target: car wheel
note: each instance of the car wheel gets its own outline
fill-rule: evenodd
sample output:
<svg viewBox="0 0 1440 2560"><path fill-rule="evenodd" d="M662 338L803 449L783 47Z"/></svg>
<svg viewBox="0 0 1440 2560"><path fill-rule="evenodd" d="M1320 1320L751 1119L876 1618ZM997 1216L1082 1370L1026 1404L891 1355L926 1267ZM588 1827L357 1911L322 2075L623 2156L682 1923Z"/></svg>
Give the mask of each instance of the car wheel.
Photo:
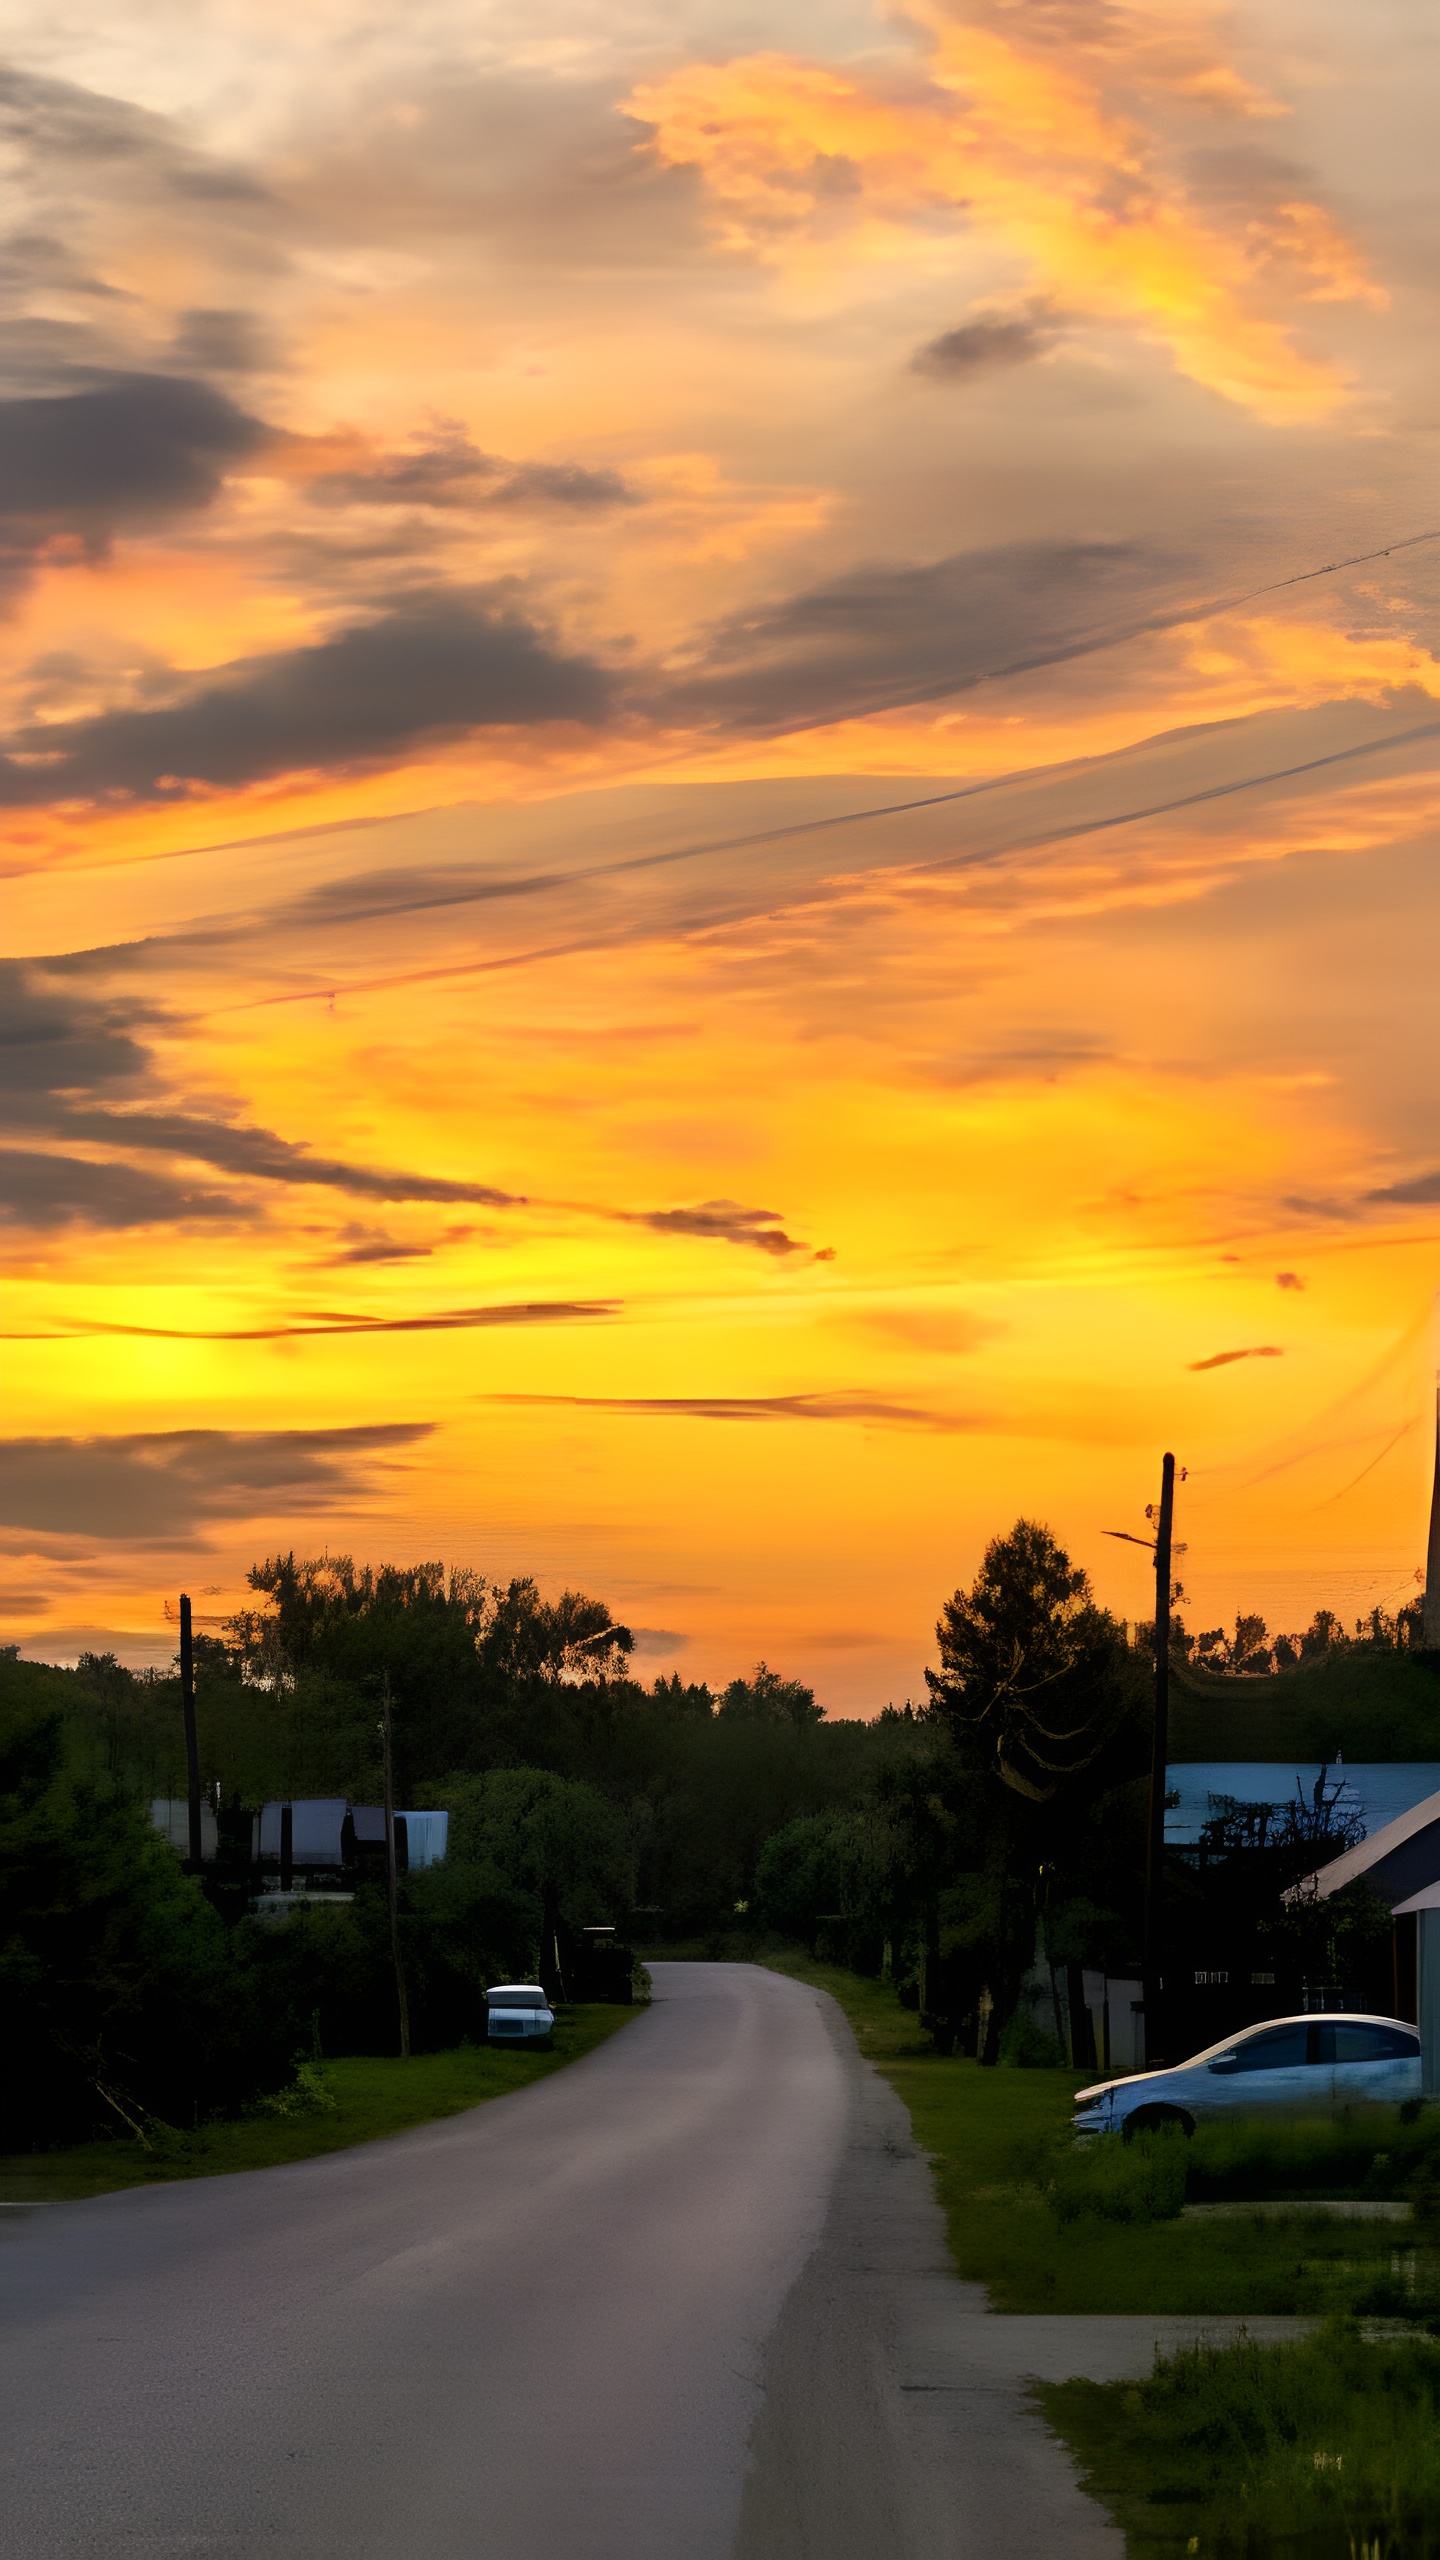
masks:
<svg viewBox="0 0 1440 2560"><path fill-rule="evenodd" d="M1122 2138L1127 2143L1138 2133L1159 2131L1169 2127L1177 2127L1186 2138L1192 2137L1195 2131L1194 2119L1181 2108L1159 2105L1143 2106L1125 2119L1122 2128Z"/></svg>

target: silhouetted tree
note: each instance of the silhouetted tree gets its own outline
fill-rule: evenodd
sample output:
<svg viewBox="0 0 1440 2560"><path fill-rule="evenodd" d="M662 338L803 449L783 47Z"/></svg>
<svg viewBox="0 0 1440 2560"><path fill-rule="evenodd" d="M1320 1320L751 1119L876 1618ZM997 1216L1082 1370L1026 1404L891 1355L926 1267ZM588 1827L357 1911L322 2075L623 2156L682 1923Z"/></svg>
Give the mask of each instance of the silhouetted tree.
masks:
<svg viewBox="0 0 1440 2560"><path fill-rule="evenodd" d="M1131 1684L1125 1680L1125 1643L1118 1623L1094 1603L1088 1578L1041 1523L1020 1519L1008 1534L989 1543L974 1584L947 1600L936 1628L942 1668L925 1673L935 1710L1008 1788L1037 1803L1048 1801L1097 1758L1123 1719Z"/></svg>

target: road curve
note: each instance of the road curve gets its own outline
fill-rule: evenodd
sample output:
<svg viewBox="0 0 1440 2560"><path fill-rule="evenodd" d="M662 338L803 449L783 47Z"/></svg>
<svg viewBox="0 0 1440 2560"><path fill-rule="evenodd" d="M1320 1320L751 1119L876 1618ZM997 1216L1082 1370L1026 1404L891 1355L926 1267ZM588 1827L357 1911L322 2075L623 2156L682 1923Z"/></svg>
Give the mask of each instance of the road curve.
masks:
<svg viewBox="0 0 1440 2560"><path fill-rule="evenodd" d="M522 2092L404 2136L288 2167L126 2193L36 2213L0 2251L0 2550L15 2560L582 2560L923 2560L973 2552L1099 2557L1120 2547L1010 2383L995 2394L978 2472L962 2426L940 2423L904 2379L907 2284L952 2289L926 2179L897 2101L862 2063L832 2002L753 1966L657 1964L655 2005L586 2059ZM998 2448L1009 2529L998 2540L986 2486Z"/></svg>

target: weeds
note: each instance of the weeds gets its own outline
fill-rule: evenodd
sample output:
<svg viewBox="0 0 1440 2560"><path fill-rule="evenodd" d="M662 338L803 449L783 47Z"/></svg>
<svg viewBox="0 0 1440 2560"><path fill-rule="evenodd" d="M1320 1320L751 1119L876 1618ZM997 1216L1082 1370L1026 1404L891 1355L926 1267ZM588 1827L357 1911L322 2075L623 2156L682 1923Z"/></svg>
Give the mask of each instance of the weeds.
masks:
<svg viewBox="0 0 1440 2560"><path fill-rule="evenodd" d="M306 2060L298 2063L292 2080L285 2088L257 2099L249 2111L253 2116L282 2118L336 2113L339 2103L332 2076L321 2061Z"/></svg>
<svg viewBox="0 0 1440 2560"><path fill-rule="evenodd" d="M1139 2385L1074 2382L1040 2387L1041 2406L1079 2455L1088 2484L1126 2529L1133 2560L1183 2550L1247 2560L1293 2555L1295 2560L1347 2560L1364 2552L1386 2560L1435 2560L1440 2553L1440 2351L1428 2340L1369 2344L1343 2322L1303 2341L1190 2350L1158 2363L1152 2379Z"/></svg>
<svg viewBox="0 0 1440 2560"><path fill-rule="evenodd" d="M1186 2198L1188 2144L1180 2130L1168 2128L1137 2136L1127 2145L1118 2134L1105 2135L1086 2145L1063 2151L1049 2190L1052 2206L1063 2227L1088 2217L1117 2224L1146 2224L1178 2218Z"/></svg>
<svg viewBox="0 0 1440 2560"><path fill-rule="evenodd" d="M1410 2197L1419 2208L1432 2213L1440 2201L1440 2111L1428 2109L1406 2121L1410 2111L1375 2108L1313 2119L1242 2119L1200 2127L1189 2146L1189 2199L1195 2201L1354 2196L1362 2199Z"/></svg>

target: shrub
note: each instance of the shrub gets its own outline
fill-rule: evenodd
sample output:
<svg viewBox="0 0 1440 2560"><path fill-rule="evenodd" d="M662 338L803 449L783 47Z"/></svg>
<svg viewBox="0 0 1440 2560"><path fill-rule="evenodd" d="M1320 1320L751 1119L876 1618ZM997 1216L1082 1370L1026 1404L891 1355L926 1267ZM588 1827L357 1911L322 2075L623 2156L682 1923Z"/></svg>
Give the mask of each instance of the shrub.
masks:
<svg viewBox="0 0 1440 2560"><path fill-rule="evenodd" d="M1022 2068L1064 2068L1068 2059L1065 2049L1053 2032L1042 2025L1031 2008L1022 2006L1009 2021L1000 2038L998 2059L1001 2065Z"/></svg>
<svg viewBox="0 0 1440 2560"><path fill-rule="evenodd" d="M1189 2148L1189 2196L1197 2200L1246 2200L1262 2198L1353 2195L1374 2198L1412 2196L1423 2211L1440 2188L1440 2110L1427 2108L1406 2124L1399 2109L1378 2106L1315 2119L1244 2117L1200 2126Z"/></svg>
<svg viewBox="0 0 1440 2560"><path fill-rule="evenodd" d="M1153 2377L1142 2384L1072 2382L1042 2390L1043 2407L1081 2456L1089 2481L1130 2531L1132 2551L1200 2550L1217 2555L1307 2554L1307 2560L1373 2553L1387 2560L1432 2560L1440 2550L1440 2354L1429 2340L1367 2344L1355 2329L1340 2324L1302 2341L1188 2350L1157 2364Z"/></svg>
<svg viewBox="0 0 1440 2560"><path fill-rule="evenodd" d="M1177 2218L1185 2201L1188 2143L1178 2128L1169 2127L1138 2135L1127 2144L1119 2134L1106 2134L1075 2148L1062 2159L1051 2184L1051 2203L1061 2223L1068 2225L1086 2218L1135 2225Z"/></svg>
<svg viewBox="0 0 1440 2560"><path fill-rule="evenodd" d="M293 2080L286 2087L257 2099L251 2111L255 2115L283 2118L336 2112L338 2103L332 2082L322 2063L308 2061L297 2064Z"/></svg>
<svg viewBox="0 0 1440 2560"><path fill-rule="evenodd" d="M148 2119L185 2123L203 2109L234 2105L286 2076L298 2038L296 2017L260 1996L260 1984L201 1890L152 1831L144 1808L106 1783L67 1769L61 1718L45 1714L12 1727L0 1752L0 1997L4 2008L3 2139L16 2147L79 2138L95 2130L144 2132Z"/></svg>

